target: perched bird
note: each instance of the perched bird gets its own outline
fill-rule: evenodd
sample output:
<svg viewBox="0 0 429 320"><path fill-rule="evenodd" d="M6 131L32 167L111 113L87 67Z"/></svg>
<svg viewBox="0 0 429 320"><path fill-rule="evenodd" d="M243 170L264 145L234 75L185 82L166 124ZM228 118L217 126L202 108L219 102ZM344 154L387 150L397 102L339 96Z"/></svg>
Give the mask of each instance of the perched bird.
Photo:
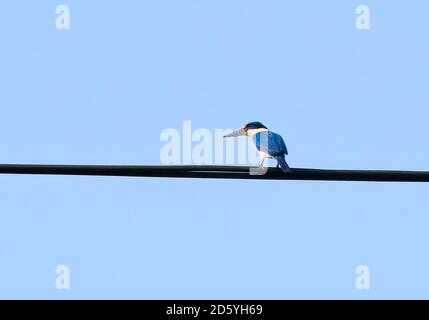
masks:
<svg viewBox="0 0 429 320"><path fill-rule="evenodd" d="M260 166L262 166L265 158L270 158L278 161L277 168L279 167L285 172L291 171L285 159L285 155L288 155L288 151L284 142L283 138L278 134L271 131L260 122L250 122L242 128L236 130L231 133L223 136L225 137L229 137L246 136L251 137L253 144L261 158Z"/></svg>

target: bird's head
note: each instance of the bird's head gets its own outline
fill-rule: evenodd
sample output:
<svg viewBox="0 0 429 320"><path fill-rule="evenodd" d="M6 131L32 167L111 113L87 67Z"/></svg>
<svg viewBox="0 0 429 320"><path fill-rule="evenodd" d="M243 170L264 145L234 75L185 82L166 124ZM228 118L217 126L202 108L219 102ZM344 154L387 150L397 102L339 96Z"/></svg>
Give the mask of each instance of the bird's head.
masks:
<svg viewBox="0 0 429 320"><path fill-rule="evenodd" d="M235 130L229 134L224 135L224 137L228 137L247 136L251 136L259 132L269 130L260 122L255 121L257 122L252 122L248 123L243 127L239 129Z"/></svg>

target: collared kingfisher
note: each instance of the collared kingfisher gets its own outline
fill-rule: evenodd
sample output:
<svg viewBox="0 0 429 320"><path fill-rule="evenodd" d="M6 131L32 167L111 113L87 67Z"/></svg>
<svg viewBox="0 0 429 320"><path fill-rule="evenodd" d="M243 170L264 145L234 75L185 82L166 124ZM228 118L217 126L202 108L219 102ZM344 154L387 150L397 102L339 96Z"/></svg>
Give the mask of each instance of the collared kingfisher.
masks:
<svg viewBox="0 0 429 320"><path fill-rule="evenodd" d="M279 167L285 172L289 172L290 168L287 163L285 159L285 155L288 155L288 151L284 141L282 137L278 134L271 131L260 122L250 122L242 128L236 130L229 134L224 135L224 137L229 137L246 136L250 137L253 144L256 150L261 158L260 166L262 166L265 159L269 158L277 160L277 168Z"/></svg>

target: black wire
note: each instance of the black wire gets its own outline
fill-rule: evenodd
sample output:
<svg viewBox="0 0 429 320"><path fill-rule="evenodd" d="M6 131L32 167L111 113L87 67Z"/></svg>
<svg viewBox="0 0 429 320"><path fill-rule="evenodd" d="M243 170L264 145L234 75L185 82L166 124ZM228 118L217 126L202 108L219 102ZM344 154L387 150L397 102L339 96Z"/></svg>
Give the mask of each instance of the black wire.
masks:
<svg viewBox="0 0 429 320"><path fill-rule="evenodd" d="M320 169L292 168L291 172L285 173L276 168L268 168L266 174L260 175L250 174L249 169L256 169L255 167L239 166L223 166L191 165L185 166L149 165L138 166L130 165L47 165L22 164L4 164L0 166L0 174L23 174L46 175L73 175L98 176L153 177L186 178L238 179L288 180L348 181L369 181L392 182L429 182L429 171L404 171L382 170L336 170Z"/></svg>

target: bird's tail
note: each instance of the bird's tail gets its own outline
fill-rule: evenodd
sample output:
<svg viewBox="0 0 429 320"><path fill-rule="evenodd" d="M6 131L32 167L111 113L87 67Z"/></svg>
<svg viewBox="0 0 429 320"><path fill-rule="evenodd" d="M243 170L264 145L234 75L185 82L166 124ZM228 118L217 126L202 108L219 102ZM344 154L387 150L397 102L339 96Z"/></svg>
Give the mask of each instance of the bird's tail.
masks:
<svg viewBox="0 0 429 320"><path fill-rule="evenodd" d="M289 172L290 170L290 168L285 159L285 156L283 155L278 155L277 157L276 155L276 160L277 160L279 165L283 172Z"/></svg>

